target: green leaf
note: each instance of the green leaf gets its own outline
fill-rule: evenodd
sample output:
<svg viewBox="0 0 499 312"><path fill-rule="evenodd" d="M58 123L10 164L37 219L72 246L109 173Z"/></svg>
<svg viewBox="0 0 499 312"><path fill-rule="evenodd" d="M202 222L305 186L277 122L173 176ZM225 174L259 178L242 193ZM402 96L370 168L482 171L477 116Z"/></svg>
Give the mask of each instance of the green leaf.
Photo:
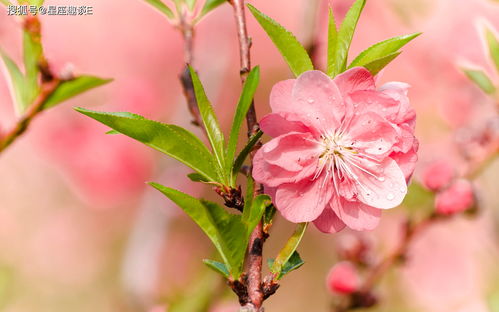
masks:
<svg viewBox="0 0 499 312"><path fill-rule="evenodd" d="M233 180L235 180L235 178L239 172L243 164L247 157L254 147L256 145L263 134L264 133L260 130L252 136L249 140L247 144L239 154L235 160L232 169Z"/></svg>
<svg viewBox="0 0 499 312"><path fill-rule="evenodd" d="M185 2L187 5L189 9L190 10L192 11L193 10L196 3L196 0L185 0Z"/></svg>
<svg viewBox="0 0 499 312"><path fill-rule="evenodd" d="M148 3L154 7L166 16L167 18L172 19L174 18L174 14L172 10L165 4L162 1L158 0L144 0Z"/></svg>
<svg viewBox="0 0 499 312"><path fill-rule="evenodd" d="M311 60L305 49L296 38L293 34L288 31L282 26L268 16L259 11L248 3L247 5L251 12L274 43L288 64L292 72L297 76L306 71L313 70L314 68Z"/></svg>
<svg viewBox="0 0 499 312"><path fill-rule="evenodd" d="M396 52L401 48L412 40L419 36L422 33L416 33L408 35L400 36L391 38L375 44L370 47L359 54L352 62L349 66L349 68L357 66L362 66L370 63L376 60Z"/></svg>
<svg viewBox="0 0 499 312"><path fill-rule="evenodd" d="M25 94L26 86L25 79L23 75L18 67L15 63L7 54L0 50L0 53L10 77L11 87L13 95L13 99L16 112L19 114L23 112L30 104L25 102Z"/></svg>
<svg viewBox="0 0 499 312"><path fill-rule="evenodd" d="M420 183L412 182L408 188L408 192L402 204L402 205L407 211L412 221L420 220L426 218L434 212L434 202L435 194L423 187Z"/></svg>
<svg viewBox="0 0 499 312"><path fill-rule="evenodd" d="M164 124L146 119L141 116L128 113L113 113L99 112L88 110L81 108L74 108L79 112L88 116L106 125L119 132L143 143L182 162L202 175L207 179L211 181L219 181L220 179L215 169L215 165L213 157L205 145L192 133L180 127L174 125Z"/></svg>
<svg viewBox="0 0 499 312"><path fill-rule="evenodd" d="M204 232L210 239L220 254L230 273L236 280L241 274L248 241L246 224L241 221L241 215L230 214L222 207L214 203L200 200L181 192L161 185L156 183L148 183L157 189L180 207Z"/></svg>
<svg viewBox="0 0 499 312"><path fill-rule="evenodd" d="M328 37L328 46L327 55L328 59L327 68L327 72L330 76L334 74L335 68L336 57L338 41L338 33L336 24L333 12L331 8L329 10Z"/></svg>
<svg viewBox="0 0 499 312"><path fill-rule="evenodd" d="M483 70L475 69L470 69L462 68L462 70L468 78L472 81L481 89L487 94L491 94L495 93L496 89L491 80Z"/></svg>
<svg viewBox="0 0 499 312"><path fill-rule="evenodd" d="M264 229L269 226L272 225L273 221L273 217L275 216L276 210L275 206L273 204L268 206L267 205L265 212L263 216Z"/></svg>
<svg viewBox="0 0 499 312"><path fill-rule="evenodd" d="M271 203L271 198L267 195L262 195L264 194L256 196L249 205L245 205L242 216L242 220L247 224L248 238L253 230L261 220L267 206ZM248 197L245 198L248 199Z"/></svg>
<svg viewBox="0 0 499 312"><path fill-rule="evenodd" d="M342 23L338 32L337 45L336 55L333 68L331 75L333 77L342 72L346 69L347 57L348 59L348 53L354 33L356 27L362 11L365 5L366 0L356 0L347 13Z"/></svg>
<svg viewBox="0 0 499 312"><path fill-rule="evenodd" d="M299 223L295 231L281 251L279 253L272 265L270 269L272 273L277 274L279 276L283 273L284 266L289 260L293 254L296 250L304 234L307 227L308 223Z"/></svg>
<svg viewBox="0 0 499 312"><path fill-rule="evenodd" d="M231 176L233 164L234 157L236 150L237 144L242 123L247 113L249 108L253 101L255 91L256 91L259 81L259 67L255 67L249 74L244 85L236 110L233 120L229 140L227 145L226 154L226 158L227 162L226 171L228 176ZM235 180L231 179L230 185L234 187Z"/></svg>
<svg viewBox="0 0 499 312"><path fill-rule="evenodd" d="M277 277L277 280L279 280L286 275L292 271L296 270L304 264L304 262L297 251L294 251L290 258L288 260L282 267L282 269ZM274 259L268 259L268 266L271 268L274 264L275 263Z"/></svg>
<svg viewBox="0 0 499 312"><path fill-rule="evenodd" d="M112 79L104 79L92 76L80 76L73 79L62 82L53 93L49 96L44 104L44 110L55 106L60 103L87 91L94 88L101 86L108 83L112 81Z"/></svg>
<svg viewBox="0 0 499 312"><path fill-rule="evenodd" d="M193 68L189 66L190 73L192 80L195 93L196 99L207 135L211 145L221 173L225 172L225 160L224 141L224 137L219 125L217 118L209 101L205 93L204 89L198 76Z"/></svg>
<svg viewBox="0 0 499 312"><path fill-rule="evenodd" d="M5 4L3 5L8 6L12 4L7 0L0 0L0 3Z"/></svg>
<svg viewBox="0 0 499 312"><path fill-rule="evenodd" d="M190 180L194 182L210 182L204 176L198 173L192 173L187 175Z"/></svg>
<svg viewBox="0 0 499 312"><path fill-rule="evenodd" d="M220 274L226 278L229 278L230 273L229 272L225 264L212 260L208 259L204 259L203 262L205 264L210 268L216 272Z"/></svg>
<svg viewBox="0 0 499 312"><path fill-rule="evenodd" d="M29 106L35 100L39 93L40 89L38 81L39 77L39 65L40 58L42 54L42 48L39 35L36 39L25 30L23 33L24 68L25 66L25 104ZM28 107L24 107L25 110Z"/></svg>
<svg viewBox="0 0 499 312"><path fill-rule="evenodd" d="M485 38L487 42L488 47L491 59L495 65L497 71L499 72L499 41L492 30L491 30L487 28L485 30Z"/></svg>
<svg viewBox="0 0 499 312"><path fill-rule="evenodd" d="M208 13L227 1L228 0L206 0L206 1L201 11L201 13L198 19L202 18L204 16Z"/></svg>
<svg viewBox="0 0 499 312"><path fill-rule="evenodd" d="M195 272L194 277L187 285L183 287L181 293L177 294L173 298L169 298L168 303L168 312L194 312L192 311L206 312L210 310L217 298L218 291L221 286L221 280L219 276L208 270L204 270L200 272Z"/></svg>
<svg viewBox="0 0 499 312"><path fill-rule="evenodd" d="M403 52L399 51L394 53L393 53L386 56L373 61L369 63L364 65L364 67L370 71L372 75L376 75L377 74L392 61L399 55Z"/></svg>

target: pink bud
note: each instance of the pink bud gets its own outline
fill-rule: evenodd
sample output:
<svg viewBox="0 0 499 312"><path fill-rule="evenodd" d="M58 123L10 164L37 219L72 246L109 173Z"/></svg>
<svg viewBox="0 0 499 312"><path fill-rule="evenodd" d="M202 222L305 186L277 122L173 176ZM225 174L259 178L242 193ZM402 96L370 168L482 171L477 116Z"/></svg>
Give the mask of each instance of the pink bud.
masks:
<svg viewBox="0 0 499 312"><path fill-rule="evenodd" d="M356 291L359 287L360 282L358 274L356 269L354 265L350 262L346 261L342 261L333 266L329 272L327 278L327 286L329 290L333 293L346 294L350 294Z"/></svg>
<svg viewBox="0 0 499 312"><path fill-rule="evenodd" d="M448 215L461 212L466 210L470 208L474 205L474 196L472 184L467 180L461 179L455 181L450 187L438 193L435 199L435 205L436 211L440 214Z"/></svg>
<svg viewBox="0 0 499 312"><path fill-rule="evenodd" d="M434 162L427 166L423 172L422 181L424 186L430 190L437 191L443 188L449 184L454 177L455 173L454 169L449 161L444 160L440 160Z"/></svg>

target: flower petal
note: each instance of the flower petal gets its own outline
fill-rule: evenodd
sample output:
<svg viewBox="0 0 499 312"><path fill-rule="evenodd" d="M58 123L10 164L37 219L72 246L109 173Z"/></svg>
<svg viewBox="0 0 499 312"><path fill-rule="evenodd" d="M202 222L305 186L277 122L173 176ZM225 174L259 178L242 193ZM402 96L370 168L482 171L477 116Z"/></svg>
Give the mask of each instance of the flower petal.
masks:
<svg viewBox="0 0 499 312"><path fill-rule="evenodd" d="M274 113L268 114L262 118L259 124L263 132L272 137L276 137L292 132L310 132L310 128L308 127L300 121L298 116L294 116L294 114L281 112L283 113Z"/></svg>
<svg viewBox="0 0 499 312"><path fill-rule="evenodd" d="M354 67L340 74L334 78L334 81L343 95L345 96L353 92L361 90L375 90L375 81L373 76L368 70L363 67Z"/></svg>
<svg viewBox="0 0 499 312"><path fill-rule="evenodd" d="M342 200L337 204L332 205L332 208L336 213L341 220L350 228L354 230L360 231L373 230L378 224L381 217L381 209L374 208L357 201L353 202Z"/></svg>
<svg viewBox="0 0 499 312"><path fill-rule="evenodd" d="M371 207L382 209L388 209L393 208L401 204L407 192L407 186L404 174L400 168L394 160L390 158L387 158L377 165L370 168L375 174L371 175L354 167L351 169L356 173L358 181L357 188L357 196L358 200Z"/></svg>
<svg viewBox="0 0 499 312"><path fill-rule="evenodd" d="M313 163L315 164L319 157L321 152L319 143L315 141L311 134L307 133L298 133L292 132L273 139L262 146L263 158L267 163L278 166L288 171L299 171Z"/></svg>
<svg viewBox="0 0 499 312"><path fill-rule="evenodd" d="M323 233L335 233L341 231L345 227L345 223L340 219L329 205L325 207L322 213L318 218L313 221L315 226Z"/></svg>
<svg viewBox="0 0 499 312"><path fill-rule="evenodd" d="M396 161L402 171L403 172L407 182L409 181L415 169L418 158L417 152L419 143L415 138L413 148L406 153L399 152L390 154L390 158Z"/></svg>
<svg viewBox="0 0 499 312"><path fill-rule="evenodd" d="M271 108L273 113L280 112L291 112L294 110L289 106L293 105L292 92L296 79L291 79L287 80L281 81L274 85L271 91L270 96L270 100L269 98Z"/></svg>
<svg viewBox="0 0 499 312"><path fill-rule="evenodd" d="M352 101L355 112L360 115L369 112L374 112L388 120L392 122L397 118L401 103L386 95L377 91L373 90L371 91L358 91L350 94L349 97Z"/></svg>
<svg viewBox="0 0 499 312"><path fill-rule="evenodd" d="M332 195L332 190L327 183L323 186L323 181L319 180L309 181L311 180L304 180L300 182L292 184L283 184L277 187L275 205L286 220L296 223L303 222L310 222L317 219L327 205Z"/></svg>
<svg viewBox="0 0 499 312"><path fill-rule="evenodd" d="M351 141L349 145L358 150L364 153L375 156L386 155L390 153L394 144L398 142L397 132L395 128L381 116L375 113L368 112L363 114L355 115L350 124L350 129L348 130L348 134Z"/></svg>
<svg viewBox="0 0 499 312"><path fill-rule="evenodd" d="M342 97L335 83L325 74L319 71L307 71L298 77L292 91L292 95L294 102L293 106L293 111L301 116L301 118L306 120L317 129L324 130L337 127L345 114L345 108Z"/></svg>
<svg viewBox="0 0 499 312"><path fill-rule="evenodd" d="M315 167L311 164L308 166L297 172L289 171L281 167L274 165L268 163L263 157L263 150L259 149L255 155L253 162L253 169L252 174L256 182L264 184L267 187L276 187L282 184L287 183L295 183L300 181L313 175L315 171Z"/></svg>

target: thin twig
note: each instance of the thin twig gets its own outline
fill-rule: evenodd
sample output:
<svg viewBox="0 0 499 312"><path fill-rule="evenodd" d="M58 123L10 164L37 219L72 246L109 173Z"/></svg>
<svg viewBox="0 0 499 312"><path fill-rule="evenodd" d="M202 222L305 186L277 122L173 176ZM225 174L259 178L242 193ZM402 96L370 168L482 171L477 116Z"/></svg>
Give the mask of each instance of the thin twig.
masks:
<svg viewBox="0 0 499 312"><path fill-rule="evenodd" d="M42 52L38 61L38 65L40 72L41 79L40 92L32 104L23 115L10 130L0 136L0 153L2 152L14 143L22 134L26 132L32 121L39 113L43 111L45 102L56 89L62 81L52 72L48 63ZM40 42L41 38L41 25L39 19L35 16L27 16L24 20L23 28L35 42Z"/></svg>
<svg viewBox="0 0 499 312"><path fill-rule="evenodd" d="M250 242L248 247L247 264L247 289L250 302L245 307L255 311L263 311L262 304L264 299L264 295L262 287L262 253L264 240L264 236L262 223L261 220L250 235ZM248 36L245 13L244 0L229 0L233 7L237 30L239 44L240 58L240 76L242 84L246 80L247 76L251 69L251 62L250 55L251 41ZM246 116L248 131L248 137L250 137L258 131L258 126L256 112L253 101ZM258 147L250 155L250 161L252 161L255 152ZM257 193L261 191L261 186L254 189Z"/></svg>
<svg viewBox="0 0 499 312"><path fill-rule="evenodd" d="M189 65L193 63L194 29L192 24L187 21L184 13L180 13L180 18L178 28L182 35L184 42L184 61L186 64L179 76L180 81L183 89L183 92L187 102L188 108L193 118L192 123L206 131L203 125L202 120L195 95L195 93L191 75L190 76Z"/></svg>

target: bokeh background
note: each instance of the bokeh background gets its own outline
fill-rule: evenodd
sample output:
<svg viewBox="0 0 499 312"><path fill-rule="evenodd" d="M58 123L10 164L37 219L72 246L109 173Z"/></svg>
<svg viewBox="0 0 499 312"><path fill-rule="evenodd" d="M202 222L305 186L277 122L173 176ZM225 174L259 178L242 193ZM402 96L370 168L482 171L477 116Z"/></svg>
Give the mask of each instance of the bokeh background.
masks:
<svg viewBox="0 0 499 312"><path fill-rule="evenodd" d="M118 135L104 135L107 128L75 112L73 106L110 111L132 111L153 119L184 126L196 133L201 133L193 125L177 78L183 67L182 37L163 16L141 0L47 0L46 5L87 5L95 7L92 16L42 16L44 51L57 72L69 67L76 73L87 73L115 79L112 83L87 93L45 113L34 122L28 133L0 156L0 311L13 312L111 312L146 311L164 305L209 302L210 307L202 311L237 311L236 297L228 292L220 279L204 267L201 260L215 253L201 231L176 207L160 194L145 185L144 181L156 181L192 194L211 196L209 188L189 182L185 175L189 171L172 160L129 139ZM417 134L421 141L420 160L415 176L416 181L423 167L434 160L445 159L459 167L460 158L455 146L493 114L494 101L485 95L460 72L462 62L473 63L486 69L497 83L499 79L486 55L476 24L485 19L499 30L499 2L490 0L369 0L360 21L352 49L352 55L387 37L420 31L425 33L404 48L405 52L383 72L379 82L396 80L411 83L410 98L418 113ZM397 311L474 312L499 311L499 206L499 163L494 163L475 181L479 194L479 214L476 218L457 217L433 226L414 242L405 265L390 272L379 289L380 301L379 311ZM334 297L326 290L325 278L329 269L337 260L337 247L360 237L369 243L376 256L388 253L400 237L400 223L407 210L398 208L386 213L377 231L359 234L347 231L334 235L324 235L311 226L299 248L306 265L285 278L277 294L266 302L268 311L327 311ZM196 26L194 63L224 126L227 130L240 89L237 40L231 7L225 3ZM305 44L317 41L317 60L325 60L327 0L250 0L252 4L287 27ZM262 81L255 97L259 117L269 111L268 96L273 83L292 76L277 50L252 18L248 15L250 35L253 39L252 61L262 67ZM0 11L0 46L17 60L21 60L21 30L17 21L2 7ZM0 77L0 128L8 128L15 120L6 77ZM278 217L265 253L271 258L294 228ZM340 21L352 0L335 0L331 3ZM183 311L199 311L186 305Z"/></svg>

